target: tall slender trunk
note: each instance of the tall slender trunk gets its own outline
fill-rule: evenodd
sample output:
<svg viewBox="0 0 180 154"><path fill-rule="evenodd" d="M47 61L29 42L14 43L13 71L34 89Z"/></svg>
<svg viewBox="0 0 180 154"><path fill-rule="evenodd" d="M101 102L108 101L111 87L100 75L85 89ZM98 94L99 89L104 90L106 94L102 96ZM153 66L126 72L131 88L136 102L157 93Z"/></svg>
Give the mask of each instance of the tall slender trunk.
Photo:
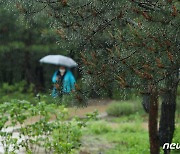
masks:
<svg viewBox="0 0 180 154"><path fill-rule="evenodd" d="M159 134L160 144L162 147L164 143L171 143L172 141L173 136L175 128L175 119L176 103L176 99L178 83L178 76L179 74L177 70L176 74L173 74L166 78L165 83L165 90L162 96L161 114L159 130ZM164 149L164 154L168 154L170 153L170 149Z"/></svg>
<svg viewBox="0 0 180 154"><path fill-rule="evenodd" d="M153 154L159 154L160 149L158 135L158 94L157 90L155 86L151 86L150 91L150 98L149 119L149 132L150 148L150 153Z"/></svg>

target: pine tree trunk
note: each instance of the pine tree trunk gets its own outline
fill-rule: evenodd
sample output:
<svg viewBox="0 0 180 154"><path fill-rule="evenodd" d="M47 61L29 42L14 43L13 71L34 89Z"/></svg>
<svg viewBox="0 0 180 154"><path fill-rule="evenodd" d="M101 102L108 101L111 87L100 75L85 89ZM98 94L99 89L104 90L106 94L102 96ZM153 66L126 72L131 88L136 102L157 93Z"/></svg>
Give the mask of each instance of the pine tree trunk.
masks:
<svg viewBox="0 0 180 154"><path fill-rule="evenodd" d="M150 148L150 153L153 154L159 154L160 149L158 135L158 127L157 129L158 125L158 93L156 87L152 86L150 90L150 100L149 117L149 132Z"/></svg>
<svg viewBox="0 0 180 154"><path fill-rule="evenodd" d="M150 94L148 93L144 94L143 93L143 98L142 105L146 113L149 113L150 97Z"/></svg>
<svg viewBox="0 0 180 154"><path fill-rule="evenodd" d="M167 78L166 77L165 85L166 83L166 88L162 96L161 114L159 130L159 134L160 144L162 147L164 143L171 143L172 141L173 136L175 127L175 119L176 103L176 99L178 83L178 77L179 73L178 72L175 74L173 74ZM164 154L169 154L170 152L170 150L168 149L164 149Z"/></svg>

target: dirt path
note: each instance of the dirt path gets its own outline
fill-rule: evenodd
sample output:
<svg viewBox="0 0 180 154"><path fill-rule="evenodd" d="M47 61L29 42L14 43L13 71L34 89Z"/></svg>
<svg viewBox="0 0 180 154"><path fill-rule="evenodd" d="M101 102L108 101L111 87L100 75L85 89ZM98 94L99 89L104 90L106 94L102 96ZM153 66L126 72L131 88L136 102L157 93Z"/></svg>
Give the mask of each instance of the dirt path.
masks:
<svg viewBox="0 0 180 154"><path fill-rule="evenodd" d="M83 108L68 108L70 117L79 116L79 117L83 117L88 113L90 113L96 110L98 111L99 115L99 117L103 117L107 115L106 111L108 107L108 105L112 103L112 100L105 100L101 99L103 100L91 100L88 102L88 106Z"/></svg>
<svg viewBox="0 0 180 154"><path fill-rule="evenodd" d="M85 117L87 113L91 113L95 111L96 110L97 110L99 114L99 118L100 116L101 118L107 116L106 109L107 109L109 104L112 103L112 100L103 99L99 100L93 99L94 100L89 100L88 102L88 106L86 107L78 107L80 108L74 107L68 108L69 119L73 118L73 117L77 116L81 118ZM40 120L40 116L33 116L35 117L31 117L27 119L23 125L31 124L36 122ZM55 118L56 117L52 116L50 121L53 121ZM20 125L17 125L15 128L15 129L20 127Z"/></svg>

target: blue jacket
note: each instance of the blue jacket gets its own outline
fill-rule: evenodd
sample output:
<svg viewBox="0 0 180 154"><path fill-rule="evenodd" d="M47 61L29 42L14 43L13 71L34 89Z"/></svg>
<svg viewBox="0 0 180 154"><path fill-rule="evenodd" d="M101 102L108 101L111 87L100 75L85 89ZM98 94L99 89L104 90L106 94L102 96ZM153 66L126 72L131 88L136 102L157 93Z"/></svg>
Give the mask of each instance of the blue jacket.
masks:
<svg viewBox="0 0 180 154"><path fill-rule="evenodd" d="M66 70L66 72L63 79L62 84L63 85L59 85L62 87L62 92L65 93L69 93L73 90L75 90L75 85L76 81L71 71L70 70ZM56 71L53 76L52 78L52 82L55 83L57 82L56 78L57 78L58 71ZM57 91L56 87L54 87L52 92L52 96L55 97L58 95L57 92Z"/></svg>

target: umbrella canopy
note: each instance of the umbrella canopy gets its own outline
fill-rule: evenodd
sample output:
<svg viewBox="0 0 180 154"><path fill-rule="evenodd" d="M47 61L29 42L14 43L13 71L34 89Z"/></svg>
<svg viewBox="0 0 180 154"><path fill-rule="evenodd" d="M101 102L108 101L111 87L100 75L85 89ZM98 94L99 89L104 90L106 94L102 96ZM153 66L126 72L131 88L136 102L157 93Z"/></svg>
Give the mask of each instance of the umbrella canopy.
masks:
<svg viewBox="0 0 180 154"><path fill-rule="evenodd" d="M46 63L51 64L64 66L67 67L71 67L69 68L73 67L76 67L77 65L77 64L72 58L61 55L50 55L46 56L40 59L40 63Z"/></svg>

